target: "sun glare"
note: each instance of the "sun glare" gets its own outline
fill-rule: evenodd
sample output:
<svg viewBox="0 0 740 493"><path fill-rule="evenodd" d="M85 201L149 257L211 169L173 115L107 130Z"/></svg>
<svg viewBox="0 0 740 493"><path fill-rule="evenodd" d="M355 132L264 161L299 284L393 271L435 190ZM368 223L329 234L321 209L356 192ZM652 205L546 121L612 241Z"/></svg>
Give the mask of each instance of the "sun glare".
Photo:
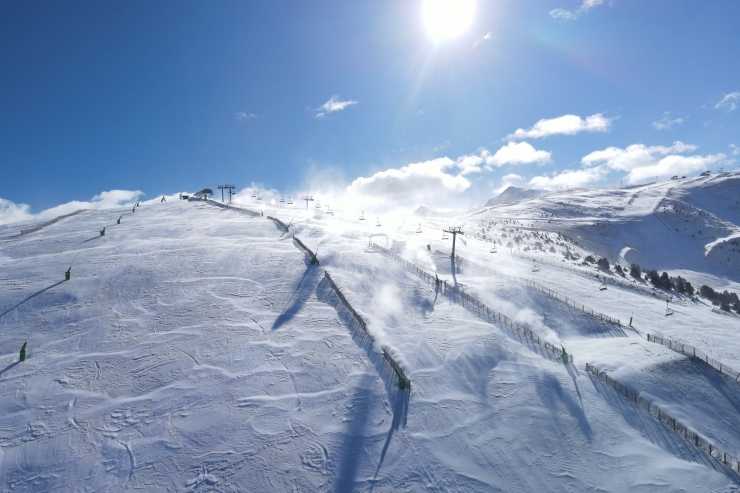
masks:
<svg viewBox="0 0 740 493"><path fill-rule="evenodd" d="M430 36L437 42L458 36L467 30L472 21L475 11L475 0L424 0L423 5L423 19Z"/></svg>

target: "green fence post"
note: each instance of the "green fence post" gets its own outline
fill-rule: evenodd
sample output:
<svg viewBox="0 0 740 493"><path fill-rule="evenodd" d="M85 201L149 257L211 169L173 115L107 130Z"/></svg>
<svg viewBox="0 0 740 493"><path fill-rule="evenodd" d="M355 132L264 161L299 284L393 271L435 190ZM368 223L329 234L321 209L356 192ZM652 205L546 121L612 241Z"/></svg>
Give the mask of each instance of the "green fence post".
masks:
<svg viewBox="0 0 740 493"><path fill-rule="evenodd" d="M27 342L24 342L24 343L21 349L20 350L19 358L20 362L21 362L25 361L26 357L26 350L25 352Z"/></svg>

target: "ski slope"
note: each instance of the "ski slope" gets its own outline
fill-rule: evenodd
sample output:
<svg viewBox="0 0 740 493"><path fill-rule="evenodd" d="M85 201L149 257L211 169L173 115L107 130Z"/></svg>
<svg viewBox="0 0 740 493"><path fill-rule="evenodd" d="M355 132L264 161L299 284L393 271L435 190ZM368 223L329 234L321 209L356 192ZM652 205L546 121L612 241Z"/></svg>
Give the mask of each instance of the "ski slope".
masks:
<svg viewBox="0 0 740 493"><path fill-rule="evenodd" d="M458 218L422 218L423 234L415 233L419 220L359 221L353 211L334 210L336 215L263 205L265 212L293 224L287 234L264 217L252 217L199 201L145 205L98 233L109 220L132 210L87 211L22 237L16 224L0 232L0 339L0 488L4 491L573 491L738 491L739 475L683 439L583 370L585 363L596 364L649 393L740 456L740 431L734 426L740 385L717 373L709 374L683 355L644 340L646 332L663 334L703 348L713 356L740 368L740 345L732 340L740 322L712 314L706 306L687 300L669 321L664 314L665 303L630 289L599 290L599 280L574 270L545 265L535 274L529 261L475 239L457 240L458 253L472 262L460 270L425 246L449 252L450 241L437 240L442 228ZM538 347L481 318L368 246L368 236L377 232L407 244L402 256L464 289L574 355L575 364L566 365ZM526 287L503 281L474 268L475 263L512 275L533 278L625 322L634 312L636 330L608 325ZM326 269L368 326L376 343L365 337L323 277ZM386 346L412 381L411 391L400 391L378 352ZM548 196L511 205L522 222L545 224L537 201L556 200ZM462 222L501 220L502 207L458 219ZM313 265L292 240L293 233L319 254L320 266ZM18 348L28 340L27 360L18 364ZM672 191L665 190L644 206L647 211ZM576 225L597 214L583 209ZM69 282L63 274L77 254ZM686 397L698 385L706 392ZM602 197L604 211L612 199Z"/></svg>

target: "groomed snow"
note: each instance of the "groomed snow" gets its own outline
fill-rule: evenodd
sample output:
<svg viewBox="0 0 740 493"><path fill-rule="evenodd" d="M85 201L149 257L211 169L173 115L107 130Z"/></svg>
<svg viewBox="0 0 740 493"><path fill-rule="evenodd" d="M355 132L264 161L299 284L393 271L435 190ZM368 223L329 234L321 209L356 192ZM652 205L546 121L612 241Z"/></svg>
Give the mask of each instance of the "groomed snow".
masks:
<svg viewBox="0 0 740 493"><path fill-rule="evenodd" d="M740 435L733 424L740 385L665 348L645 341L647 331L685 340L740 369L740 346L732 336L740 323L711 313L709 307L687 300L666 318L664 303L633 290L612 287L600 292L598 279L573 270L544 265L533 273L530 262L502 248L492 255L489 244L469 237L457 252L472 263L453 275L467 292L566 347L576 363L568 366L499 326L489 324L386 257L368 248L368 234L380 232L407 243L406 258L454 283L448 258L427 253L426 245L448 252L450 240L438 240L442 227L457 219L421 218L422 234L414 233L420 220L359 222L354 212L335 210L335 215L274 207L265 212L295 223L287 235L264 217L253 218L198 201L144 205L98 234L108 220L128 211L88 211L28 235L17 236L16 225L0 232L0 339L0 490L22 491L736 491L739 477L584 371L588 362L659 398L667 406L740 455ZM475 262L508 274L531 278L624 321L634 312L636 330L607 325L526 287L502 281L474 268ZM352 305L365 319L377 343L365 339L323 278L327 269ZM399 391L377 351L385 344L412 380L411 392ZM512 205L523 222L535 223L536 201L554 200L551 195ZM318 252L321 266L312 266L290 238L293 233ZM461 219L469 226L505 215L499 208ZM666 194L653 189L651 198L639 207L654 210ZM28 339L28 361L17 363L18 349ZM79 251L70 281L63 282L64 272ZM686 399L697 385L705 390Z"/></svg>

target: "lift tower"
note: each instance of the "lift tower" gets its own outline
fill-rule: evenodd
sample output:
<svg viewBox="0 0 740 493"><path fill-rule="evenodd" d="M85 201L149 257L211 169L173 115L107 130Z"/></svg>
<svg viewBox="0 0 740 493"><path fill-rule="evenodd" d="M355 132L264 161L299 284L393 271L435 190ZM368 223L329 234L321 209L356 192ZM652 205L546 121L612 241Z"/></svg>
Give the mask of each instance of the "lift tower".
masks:
<svg viewBox="0 0 740 493"><path fill-rule="evenodd" d="M218 185L218 190L219 188L222 192L222 202L224 202L224 190L227 189L230 197L230 203L231 201L232 195L235 193L233 191L235 187L236 186L227 184L225 185Z"/></svg>
<svg viewBox="0 0 740 493"><path fill-rule="evenodd" d="M453 235L453 242L451 258L453 261L455 258L455 251L456 235L461 234L459 235L463 235L465 234L461 231L461 227L452 227L452 226L442 231L449 233Z"/></svg>
<svg viewBox="0 0 740 493"><path fill-rule="evenodd" d="M301 196L301 200L305 200L306 202L306 210L308 210L308 202L310 201L314 201L313 196L307 196L309 195L302 197Z"/></svg>

